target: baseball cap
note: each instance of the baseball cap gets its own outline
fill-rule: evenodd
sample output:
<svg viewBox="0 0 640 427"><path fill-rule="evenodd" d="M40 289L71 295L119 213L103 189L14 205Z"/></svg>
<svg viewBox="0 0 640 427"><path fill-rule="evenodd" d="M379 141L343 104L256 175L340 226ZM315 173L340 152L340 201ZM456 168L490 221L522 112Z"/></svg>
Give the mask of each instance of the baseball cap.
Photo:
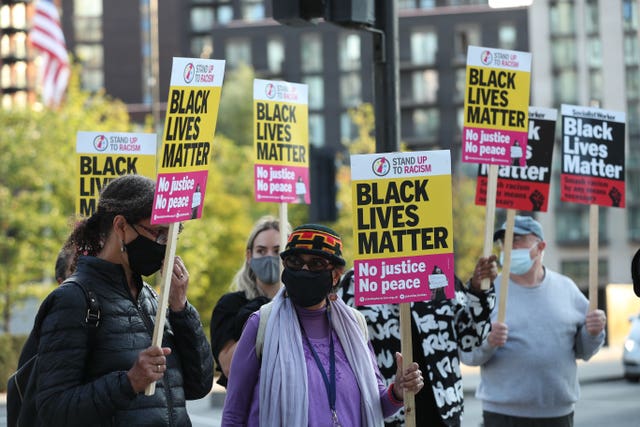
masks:
<svg viewBox="0 0 640 427"><path fill-rule="evenodd" d="M542 227L538 221L529 216L521 216L517 215L515 216L513 233L519 235L534 234L542 240L544 240L543 232ZM506 227L506 223L507 222L503 223L501 228L495 231L493 238L494 242L498 240L503 238L505 233Z"/></svg>

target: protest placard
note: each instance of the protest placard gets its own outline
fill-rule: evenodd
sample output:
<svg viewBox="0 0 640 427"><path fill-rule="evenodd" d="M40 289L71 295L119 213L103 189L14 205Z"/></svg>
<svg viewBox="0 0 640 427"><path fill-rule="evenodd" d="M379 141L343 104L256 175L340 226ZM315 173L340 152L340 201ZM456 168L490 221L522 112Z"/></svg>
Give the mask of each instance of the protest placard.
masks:
<svg viewBox="0 0 640 427"><path fill-rule="evenodd" d="M486 217L483 256L488 256L492 253L493 239L493 224L495 213L497 186L498 165L510 165L525 166L528 134L528 111L530 84L531 54L525 52L469 46L467 53L467 62L462 140L462 162L488 164L486 199ZM482 279L481 289L488 289L490 285L489 279Z"/></svg>
<svg viewBox="0 0 640 427"><path fill-rule="evenodd" d="M589 216L589 294L590 310L596 309L598 304L598 262L599 206L616 207L625 208L625 113L605 110L594 107L585 107L563 104L561 108L562 124L562 132L560 189L561 199L563 201L590 205Z"/></svg>
<svg viewBox="0 0 640 427"><path fill-rule="evenodd" d="M582 107L563 104L561 108L562 122L562 150L560 183L561 187L561 200L568 202L625 208L625 113L605 110L593 107Z"/></svg>
<svg viewBox="0 0 640 427"><path fill-rule="evenodd" d="M548 207L550 185L551 179L551 169L557 117L557 110L537 107L529 107L529 119L528 142L525 152L526 166L516 165L498 166L498 173L496 197L496 207L500 208L517 210L546 212ZM486 205L488 164L479 164L478 169L478 177L476 189L476 205Z"/></svg>
<svg viewBox="0 0 640 427"><path fill-rule="evenodd" d="M308 109L308 87L304 84L254 79L254 149L255 153L254 176L255 200L259 202L310 203L309 180Z"/></svg>
<svg viewBox="0 0 640 427"><path fill-rule="evenodd" d="M88 217L95 213L100 191L112 180L121 175L130 174L139 174L155 179L156 175L156 162L157 138L155 134L146 133L98 132L78 131L76 139L76 169L78 178L76 196L75 210L78 215Z"/></svg>
<svg viewBox="0 0 640 427"><path fill-rule="evenodd" d="M152 343L161 347L172 274L165 273L172 271L175 257L179 222L201 218L205 196L209 165L211 158L219 104L226 61L194 58L173 58L167 113L164 128L159 167L151 219L152 224L169 224L168 240L161 274L162 280ZM155 393L155 382L144 391L147 396Z"/></svg>
<svg viewBox="0 0 640 427"><path fill-rule="evenodd" d="M407 302L443 298L452 298L454 293L453 235L450 152L446 150L435 151L357 155L351 156L353 200L355 210L354 223L354 239L356 250L354 265L355 300L357 305Z"/></svg>
<svg viewBox="0 0 640 427"><path fill-rule="evenodd" d="M201 217L206 191L209 164L211 160L213 143L225 66L225 61L191 58L174 58L173 61L166 115L153 210L151 224L174 223Z"/></svg>

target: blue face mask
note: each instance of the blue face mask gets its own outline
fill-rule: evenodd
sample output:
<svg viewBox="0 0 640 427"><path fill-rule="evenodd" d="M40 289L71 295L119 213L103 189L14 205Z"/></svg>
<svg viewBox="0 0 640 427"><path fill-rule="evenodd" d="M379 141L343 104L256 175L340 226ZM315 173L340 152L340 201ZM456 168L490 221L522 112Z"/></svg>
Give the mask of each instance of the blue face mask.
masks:
<svg viewBox="0 0 640 427"><path fill-rule="evenodd" d="M511 256L510 273L518 275L524 275L532 268L534 261L530 256L530 249L515 249L511 251ZM501 265L504 265L504 252L501 252L500 257L500 261Z"/></svg>

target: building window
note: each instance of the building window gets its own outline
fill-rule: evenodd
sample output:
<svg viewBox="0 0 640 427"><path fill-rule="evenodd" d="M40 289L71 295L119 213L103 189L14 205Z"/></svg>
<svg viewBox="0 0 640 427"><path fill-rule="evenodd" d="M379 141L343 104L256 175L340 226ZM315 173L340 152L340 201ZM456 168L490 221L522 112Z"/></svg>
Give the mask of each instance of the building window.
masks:
<svg viewBox="0 0 640 427"><path fill-rule="evenodd" d="M322 48L322 40L319 34L307 33L309 34L303 34L301 38L301 69L303 73L321 72L323 63L322 56L323 53Z"/></svg>
<svg viewBox="0 0 640 427"><path fill-rule="evenodd" d="M5 88L9 88L13 86L12 70L11 66L7 64L2 64L0 70L0 84L3 89Z"/></svg>
<svg viewBox="0 0 640 427"><path fill-rule="evenodd" d="M558 39L554 39L552 45L552 62L555 67L560 68L573 67L576 63L576 44L574 40L570 38L560 38Z"/></svg>
<svg viewBox="0 0 640 427"><path fill-rule="evenodd" d="M359 70L361 67L361 40L359 35L355 34L341 34L338 42L339 62L340 71L348 71Z"/></svg>
<svg viewBox="0 0 640 427"><path fill-rule="evenodd" d="M399 0L398 3L398 10L404 10L415 9L416 7L416 3L415 5L416 0Z"/></svg>
<svg viewBox="0 0 640 427"><path fill-rule="evenodd" d="M203 9L205 4L212 10L212 14L214 18L216 24L221 25L227 24L234 19L232 0L192 0L191 2L199 7Z"/></svg>
<svg viewBox="0 0 640 427"><path fill-rule="evenodd" d="M102 16L103 12L102 1L89 2L81 0L74 0L74 17L91 17Z"/></svg>
<svg viewBox="0 0 640 427"><path fill-rule="evenodd" d="M411 60L412 64L421 65L434 65L436 61L437 51L438 46L437 33L432 29L418 29L412 33L410 38L411 56Z"/></svg>
<svg viewBox="0 0 640 427"><path fill-rule="evenodd" d="M430 108L428 109L415 109L412 114L412 118L414 129L414 137L425 140L432 141L437 139L439 127L439 115L440 113L438 108Z"/></svg>
<svg viewBox="0 0 640 427"><path fill-rule="evenodd" d="M627 128L630 135L640 135L640 100L627 101ZM631 161L636 150L630 148L639 145L629 144L630 149L629 152L629 157L628 161ZM640 167L640 161L636 166ZM639 83L635 83L636 85Z"/></svg>
<svg viewBox="0 0 640 427"><path fill-rule="evenodd" d="M24 3L15 3L11 5L6 5L8 3L14 3L12 2L3 2L5 5L1 7L0 10L0 24L2 29L10 29L27 30L26 13L26 8Z"/></svg>
<svg viewBox="0 0 640 427"><path fill-rule="evenodd" d="M582 245L589 241L589 206L575 203L568 204L564 203L561 209L556 210L556 233L557 243L568 245ZM606 241L607 210L600 209L598 217L599 221L598 229L600 242Z"/></svg>
<svg viewBox="0 0 640 427"><path fill-rule="evenodd" d="M461 136L463 127L464 127L464 107L460 107L456 109L456 133L460 136Z"/></svg>
<svg viewBox="0 0 640 427"><path fill-rule="evenodd" d="M640 99L640 70L637 68L628 68L626 71L626 94L627 98L636 100ZM635 121L635 117L630 120L627 121Z"/></svg>
<svg viewBox="0 0 640 427"><path fill-rule="evenodd" d="M549 11L550 15L550 30L552 35L570 35L575 33L575 20L574 5L572 0L566 0L564 1L551 2Z"/></svg>
<svg viewBox="0 0 640 427"><path fill-rule="evenodd" d="M587 49L588 65L591 67L602 67L602 45L599 37L590 37L587 41Z"/></svg>
<svg viewBox="0 0 640 427"><path fill-rule="evenodd" d="M627 169L628 178L628 182L626 182L628 199L627 197L628 202L634 205L640 205L640 166L638 163L638 152L635 156L634 166L628 165L628 171Z"/></svg>
<svg viewBox="0 0 640 427"><path fill-rule="evenodd" d="M344 74L340 77L340 97L342 106L348 108L352 108L357 106L362 103L362 87L360 74L356 72Z"/></svg>
<svg viewBox="0 0 640 427"><path fill-rule="evenodd" d="M22 32L18 32L10 35L6 34L0 38L0 56L3 58L13 58L26 59L27 55L27 38L26 34Z"/></svg>
<svg viewBox="0 0 640 427"><path fill-rule="evenodd" d="M629 238L635 242L640 241L640 206L628 206L627 209L628 214L628 218ZM640 179L640 176L636 177Z"/></svg>
<svg viewBox="0 0 640 427"><path fill-rule="evenodd" d="M85 67L97 69L98 68L102 68L103 62L103 49L101 45L92 45L85 44L76 46L76 54L78 59L82 62Z"/></svg>
<svg viewBox="0 0 640 427"><path fill-rule="evenodd" d="M514 24L501 24L498 31L499 48L504 49L511 50L515 50L517 47L517 30Z"/></svg>
<svg viewBox="0 0 640 427"><path fill-rule="evenodd" d="M585 30L587 34L595 34L599 33L599 21L598 0L587 0L585 7Z"/></svg>
<svg viewBox="0 0 640 427"><path fill-rule="evenodd" d="M358 135L358 128L352 120L348 112L341 113L340 123L341 135L341 141L345 144L356 139Z"/></svg>
<svg viewBox="0 0 640 427"><path fill-rule="evenodd" d="M466 78L466 68L456 68L455 73L455 86L454 101L457 103L463 103L465 98Z"/></svg>
<svg viewBox="0 0 640 427"><path fill-rule="evenodd" d="M324 116L321 114L309 114L309 143L316 147L321 147L325 145L325 135Z"/></svg>
<svg viewBox="0 0 640 427"><path fill-rule="evenodd" d="M412 93L413 101L421 103L435 103L437 100L437 96L439 87L438 74L436 70L420 70L412 73Z"/></svg>
<svg viewBox="0 0 640 427"><path fill-rule="evenodd" d="M265 15L264 3L263 0L243 0L241 8L242 8L242 18L247 21L256 21L264 19Z"/></svg>
<svg viewBox="0 0 640 427"><path fill-rule="evenodd" d="M81 83L83 88L90 91L97 91L104 87L104 73L100 70L84 70L81 77Z"/></svg>
<svg viewBox="0 0 640 427"><path fill-rule="evenodd" d="M268 68L271 73L276 74L281 74L285 57L285 52L283 39L279 37L270 37L267 43L267 56Z"/></svg>
<svg viewBox="0 0 640 427"><path fill-rule="evenodd" d="M5 4L0 6L0 28L10 28L11 26L11 10L10 6Z"/></svg>
<svg viewBox="0 0 640 427"><path fill-rule="evenodd" d="M576 104L578 103L578 95L577 74L575 70L571 69L565 69L557 72L553 82L554 90L554 103L558 105L563 103Z"/></svg>
<svg viewBox="0 0 640 427"><path fill-rule="evenodd" d="M563 260L560 267L561 273L569 277L577 284L579 288L586 289L589 282L589 259L584 259L582 260ZM606 282L609 276L607 259L598 259L598 282Z"/></svg>
<svg viewBox="0 0 640 427"><path fill-rule="evenodd" d="M604 85L602 70L598 69L592 69L589 73L588 77L589 79L589 92L591 101L599 101L603 100L603 93L602 89Z"/></svg>
<svg viewBox="0 0 640 427"><path fill-rule="evenodd" d="M625 65L638 65L639 63L640 52L638 48L638 35L634 33L635 34L625 34L623 43L624 45L624 51Z"/></svg>
<svg viewBox="0 0 640 427"><path fill-rule="evenodd" d="M190 11L190 20L191 30L194 32L207 32L213 29L215 20L214 15L214 10L210 7L193 7Z"/></svg>
<svg viewBox="0 0 640 427"><path fill-rule="evenodd" d="M90 2L79 0L74 0L74 33L76 42L75 49L75 56L82 65L80 80L82 88L89 91L98 91L104 87L104 61L102 17L103 14L102 1Z"/></svg>
<svg viewBox="0 0 640 427"><path fill-rule="evenodd" d="M213 58L213 42L211 36L207 35L205 36L197 36L191 37L190 45L192 56L205 59Z"/></svg>
<svg viewBox="0 0 640 427"><path fill-rule="evenodd" d="M308 85L309 97L308 102L309 100L308 107L311 109L322 109L324 106L324 80L322 76L307 76L302 78L302 82Z"/></svg>
<svg viewBox="0 0 640 427"><path fill-rule="evenodd" d="M248 65L252 64L251 59L251 48L250 41L245 38L230 38L226 44L226 63L231 70L243 64Z"/></svg>
<svg viewBox="0 0 640 427"><path fill-rule="evenodd" d="M419 8L422 9L432 9L436 7L436 0L419 0Z"/></svg>
<svg viewBox="0 0 640 427"><path fill-rule="evenodd" d="M623 30L638 30L638 11L637 4L636 0L622 0L623 22Z"/></svg>
<svg viewBox="0 0 640 427"><path fill-rule="evenodd" d="M480 29L475 25L468 24L463 26L458 26L455 31L454 46L454 55L455 61L459 62L466 63L467 53L468 46L481 46L481 36Z"/></svg>

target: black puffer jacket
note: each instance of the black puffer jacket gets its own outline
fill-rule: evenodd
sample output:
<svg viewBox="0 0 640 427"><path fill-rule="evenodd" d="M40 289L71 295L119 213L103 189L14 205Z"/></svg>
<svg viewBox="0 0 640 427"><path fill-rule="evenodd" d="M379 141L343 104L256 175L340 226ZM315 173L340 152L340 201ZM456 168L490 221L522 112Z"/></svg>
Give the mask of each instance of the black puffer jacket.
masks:
<svg viewBox="0 0 640 427"><path fill-rule="evenodd" d="M153 328L157 307L156 297L152 289L140 280L137 302L130 294L122 267L94 257L81 257L71 279L85 284L97 294L101 310L101 321L90 344L90 333L85 321L86 301L80 286L64 285L53 291L49 298L50 308L42 326L39 347L37 408L40 426L191 426L184 401L203 397L211 390L213 379L213 359L197 311L190 304L182 313L169 312L164 333L163 347L170 347L172 352L167 358L167 370L163 379L156 384L155 394L151 396L134 393L126 374L136 361L138 354L152 344Z"/></svg>

